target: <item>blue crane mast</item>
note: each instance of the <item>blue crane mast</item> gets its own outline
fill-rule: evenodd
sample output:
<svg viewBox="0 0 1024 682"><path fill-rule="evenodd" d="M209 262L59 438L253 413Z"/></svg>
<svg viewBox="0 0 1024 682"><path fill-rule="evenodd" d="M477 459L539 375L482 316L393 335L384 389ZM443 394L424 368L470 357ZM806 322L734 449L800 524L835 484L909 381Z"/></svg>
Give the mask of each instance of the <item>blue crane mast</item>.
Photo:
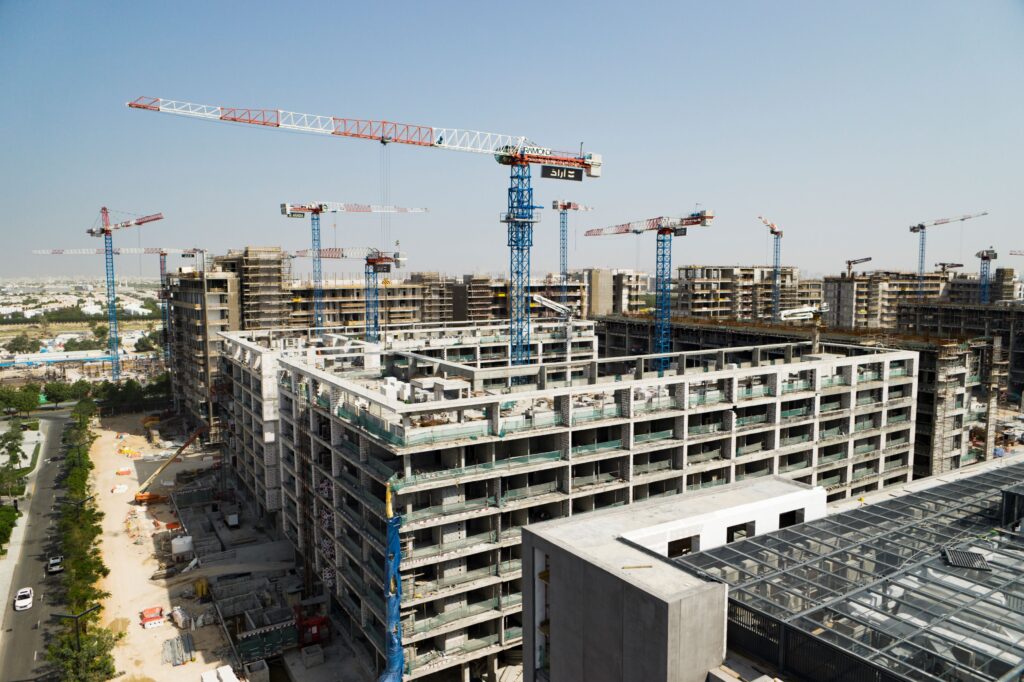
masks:
<svg viewBox="0 0 1024 682"><path fill-rule="evenodd" d="M656 231L655 305L654 326L652 341L652 354L668 354L672 351L671 336L671 297L672 275L671 269L672 249L672 238L676 236L686 236L688 227L709 225L715 216L712 210L701 210L682 218L676 217L660 217L628 223L606 228L597 228L586 231L584 236L600 236L624 234L639 234L649 231ZM667 369L669 362L669 357L657 357L653 363L653 369L660 371Z"/></svg>
<svg viewBox="0 0 1024 682"><path fill-rule="evenodd" d="M762 216L758 216L759 220L767 227L772 238L773 243L772 280L772 286L771 295L772 299L771 316L773 322L779 322L781 313L781 240L784 232L775 224Z"/></svg>
<svg viewBox="0 0 1024 682"><path fill-rule="evenodd" d="M927 222L923 222L909 227L909 232L919 234L918 257L918 266L917 270L918 280L918 297L922 299L925 295L925 288L924 283L926 252L926 236L928 227L936 226L956 222L961 222L978 217L988 215L988 211L974 214L967 214L962 216L950 218L943 218Z"/></svg>
<svg viewBox="0 0 1024 682"><path fill-rule="evenodd" d="M593 208L573 202L562 200L553 200L551 209L559 211L560 224L559 228L560 260L560 303L568 306L568 214L569 210L578 211L589 211Z"/></svg>
<svg viewBox="0 0 1024 682"><path fill-rule="evenodd" d="M116 289L114 265L114 252L112 235L115 230L136 226L163 219L162 213L140 217L114 224L110 224L109 211L107 207L101 207L102 227L87 230L88 235L96 237L102 237L103 242L106 282L107 314L108 318L108 348L111 360L111 375L114 382L119 381L121 371L119 351L119 344L118 322L116 310Z"/></svg>

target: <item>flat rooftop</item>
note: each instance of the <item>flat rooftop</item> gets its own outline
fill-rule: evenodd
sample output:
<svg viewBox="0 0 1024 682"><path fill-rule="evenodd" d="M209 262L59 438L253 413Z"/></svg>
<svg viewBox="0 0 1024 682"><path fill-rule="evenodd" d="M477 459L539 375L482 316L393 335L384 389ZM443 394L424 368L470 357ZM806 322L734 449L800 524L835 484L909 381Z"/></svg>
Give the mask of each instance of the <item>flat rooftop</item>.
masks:
<svg viewBox="0 0 1024 682"><path fill-rule="evenodd" d="M840 670L858 679L891 680L962 680L974 682L1018 678L1024 667L1024 536L1000 527L1003 491L1024 481L1024 462L994 468L957 480L674 560L676 565L697 576L729 584L729 644L769 660L785 661L783 670L814 679L830 679ZM946 551L960 551L959 558L978 567L966 568Z"/></svg>
<svg viewBox="0 0 1024 682"><path fill-rule="evenodd" d="M679 593L705 584L703 579L680 570L664 557L643 548L649 536L658 534L659 527L689 521L699 522L701 518L727 510L738 510L762 501L809 490L809 486L779 477L762 477L738 482L732 485L639 502L626 506L601 510L528 526L524 530L577 555L642 588L646 591L669 600Z"/></svg>

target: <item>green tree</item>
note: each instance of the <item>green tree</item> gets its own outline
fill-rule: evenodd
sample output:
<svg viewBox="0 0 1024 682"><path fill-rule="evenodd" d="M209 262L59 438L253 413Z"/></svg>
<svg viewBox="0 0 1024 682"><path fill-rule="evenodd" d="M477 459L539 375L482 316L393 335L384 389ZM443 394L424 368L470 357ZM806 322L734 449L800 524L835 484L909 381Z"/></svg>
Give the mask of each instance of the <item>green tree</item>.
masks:
<svg viewBox="0 0 1024 682"><path fill-rule="evenodd" d="M93 327L92 331L95 337L99 341L106 341L108 337L109 333L109 326L102 324L98 324Z"/></svg>
<svg viewBox="0 0 1024 682"><path fill-rule="evenodd" d="M23 386L13 394L13 403L11 406L15 411L26 415L39 407L39 401L40 389L38 385L30 384Z"/></svg>
<svg viewBox="0 0 1024 682"><path fill-rule="evenodd" d="M85 630L80 636L81 648L78 650L73 623L67 626L67 631L61 634L56 641L50 644L47 649L47 658L58 670L60 679L69 682L104 682L115 677L117 673L112 652L118 638L108 629L89 624L83 619L79 626Z"/></svg>
<svg viewBox="0 0 1024 682"><path fill-rule="evenodd" d="M38 352L40 345L38 341L31 339L26 333L22 333L7 342L6 349L13 353L33 353Z"/></svg>
<svg viewBox="0 0 1024 682"><path fill-rule="evenodd" d="M84 379L80 379L70 386L71 398L77 400L81 400L89 397L92 392L92 387L90 383Z"/></svg>
<svg viewBox="0 0 1024 682"><path fill-rule="evenodd" d="M72 398L72 388L70 384L64 382L52 381L45 384L43 388L43 392L49 401L53 403L58 407L61 402L66 402Z"/></svg>
<svg viewBox="0 0 1024 682"><path fill-rule="evenodd" d="M136 343L134 348L136 352L150 352L157 349L155 345L149 336L142 336Z"/></svg>

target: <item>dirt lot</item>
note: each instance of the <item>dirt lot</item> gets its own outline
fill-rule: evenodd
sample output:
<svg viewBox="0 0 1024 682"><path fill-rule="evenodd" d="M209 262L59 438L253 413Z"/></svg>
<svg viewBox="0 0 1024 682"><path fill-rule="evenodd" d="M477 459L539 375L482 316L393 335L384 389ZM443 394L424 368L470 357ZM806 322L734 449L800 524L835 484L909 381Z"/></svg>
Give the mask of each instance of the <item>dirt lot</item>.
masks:
<svg viewBox="0 0 1024 682"><path fill-rule="evenodd" d="M91 456L96 466L93 474L98 506L104 513L101 552L111 573L100 586L112 595L103 603L104 623L125 635L114 650L117 669L125 673L124 679L133 682L176 682L180 680L198 680L202 672L213 669L228 662L220 657L227 645L217 626L205 626L193 632L197 652L195 662L176 667L161 662L163 642L178 635L179 631L169 620L161 627L143 629L139 623L139 612L146 607L161 606L167 614L173 604L163 581L150 581L150 577L159 567L153 553L153 533L162 530L164 524L175 520L168 504L140 507L130 503L139 484L137 460L118 451L125 446L144 455L164 451L149 444L143 436L140 413L103 420L96 432L99 437L91 448ZM195 455L169 467L158 479L171 480L177 471L202 465L202 455ZM158 480L150 491L161 492ZM118 470L131 470L127 475L118 475ZM154 467L146 462L147 471ZM126 486L121 493L117 486Z"/></svg>

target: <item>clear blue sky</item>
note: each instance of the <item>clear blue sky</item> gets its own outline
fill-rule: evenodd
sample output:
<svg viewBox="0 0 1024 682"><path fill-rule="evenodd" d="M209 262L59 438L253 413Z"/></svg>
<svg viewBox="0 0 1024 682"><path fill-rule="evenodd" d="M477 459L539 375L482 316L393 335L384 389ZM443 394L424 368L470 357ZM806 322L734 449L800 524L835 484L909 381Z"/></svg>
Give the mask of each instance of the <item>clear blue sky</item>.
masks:
<svg viewBox="0 0 1024 682"><path fill-rule="evenodd" d="M931 230L928 259L978 264L972 253L993 244L1003 255L996 265L1024 265L1007 250L1024 247L1024 171L1024 3L1018 1L682 2L355 3L55 2L0 0L0 51L3 235L0 276L103 272L99 258L29 256L30 249L100 246L85 234L102 205L133 213L165 212L166 220L116 238L122 246L205 246L216 252L248 244L308 247L308 223L279 216L280 201L380 201L380 148L373 143L202 122L125 108L138 95L477 129L527 136L548 147L586 149L604 154L605 177L579 184L535 179L537 203L563 197L598 207L570 219L578 229L689 211L698 203L717 212L716 223L675 242L674 263L768 262L768 237L756 217L763 213L784 227L783 260L812 273L838 271L846 258L873 255L875 267L914 268L917 245L906 226L919 221L988 209L990 217ZM429 216L394 216L391 235L400 239L411 269L502 272L508 268L505 228L496 220L506 201L507 170L483 155L391 146L391 199L397 205L430 207ZM652 267L654 238L573 239L572 266ZM537 275L557 268L557 216L547 209L535 233L533 272ZM344 246L381 245L379 219L355 216L337 219L337 243ZM119 272L138 275L138 258L124 258ZM333 221L325 219L325 245L334 244ZM156 274L155 258L144 263L144 274ZM357 263L327 271L358 270Z"/></svg>

